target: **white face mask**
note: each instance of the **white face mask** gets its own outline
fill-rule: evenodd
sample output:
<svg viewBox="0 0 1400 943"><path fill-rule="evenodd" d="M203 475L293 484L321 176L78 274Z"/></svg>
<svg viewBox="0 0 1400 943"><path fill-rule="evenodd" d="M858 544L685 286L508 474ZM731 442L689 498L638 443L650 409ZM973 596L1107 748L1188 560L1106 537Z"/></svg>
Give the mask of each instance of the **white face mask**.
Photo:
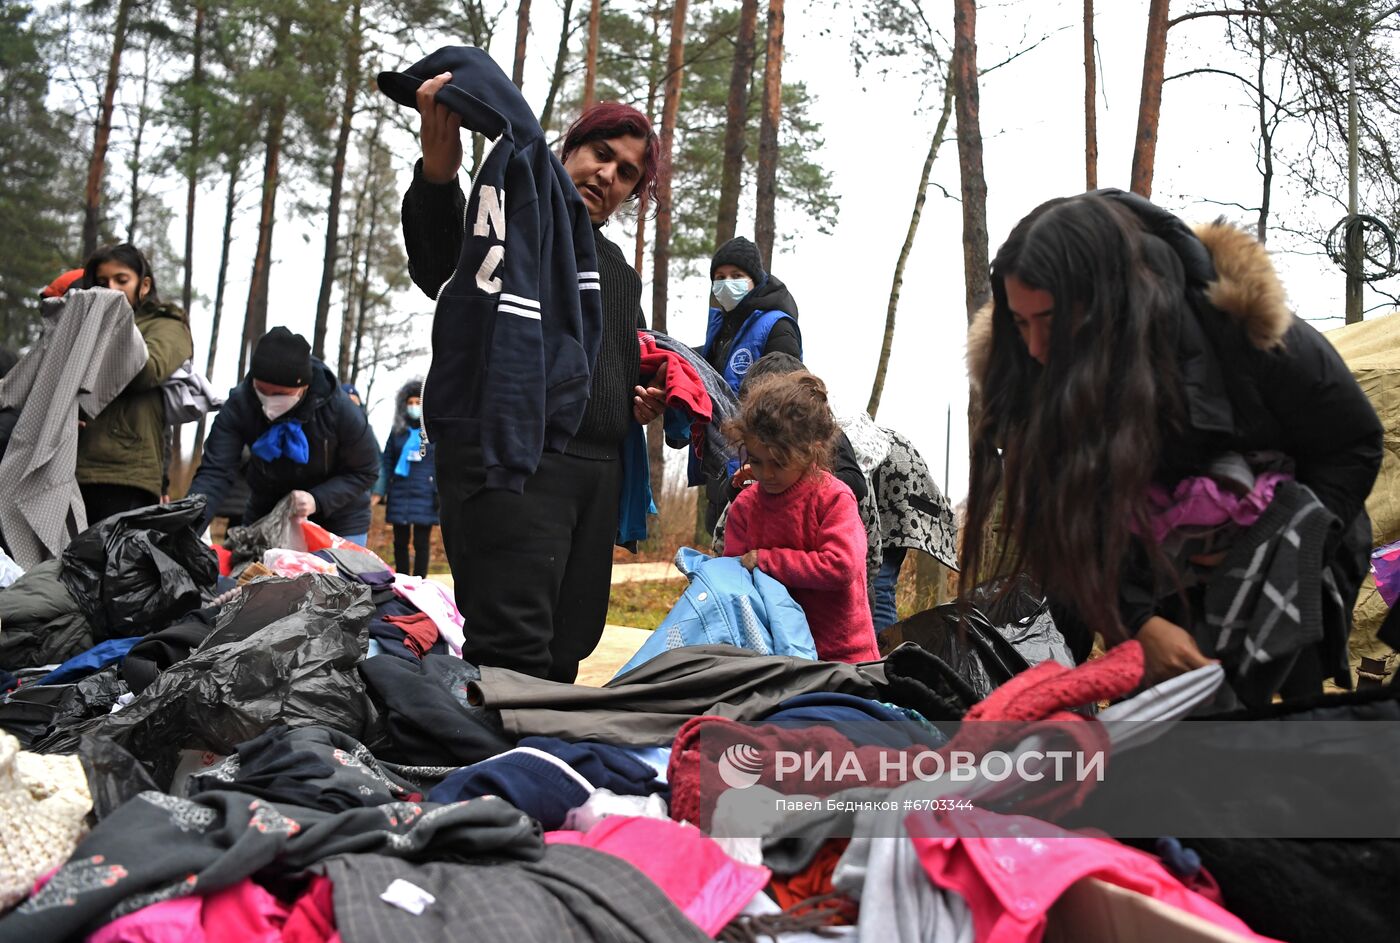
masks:
<svg viewBox="0 0 1400 943"><path fill-rule="evenodd" d="M254 389L261 404L265 415L269 421L274 421L295 407L302 397L303 393L270 395L264 394Z"/></svg>
<svg viewBox="0 0 1400 943"><path fill-rule="evenodd" d="M732 311L739 303L753 288L753 282L747 278L715 280L712 283L712 291L720 307L727 312Z"/></svg>

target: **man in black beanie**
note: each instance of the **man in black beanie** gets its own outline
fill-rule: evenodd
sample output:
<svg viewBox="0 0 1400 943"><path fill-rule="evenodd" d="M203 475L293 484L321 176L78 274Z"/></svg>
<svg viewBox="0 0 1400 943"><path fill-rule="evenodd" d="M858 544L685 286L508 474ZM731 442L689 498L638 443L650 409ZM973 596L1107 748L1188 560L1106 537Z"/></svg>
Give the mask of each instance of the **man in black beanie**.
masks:
<svg viewBox="0 0 1400 943"><path fill-rule="evenodd" d="M237 475L243 448L252 449L246 475L251 494L244 520L249 523L269 513L281 499L291 494L295 513L355 543L365 545L370 522L370 491L377 477L381 456L364 414L345 394L332 370L313 356L304 337L279 326L264 334L255 347L248 376L234 389L215 420L189 493L207 495L206 524Z"/></svg>

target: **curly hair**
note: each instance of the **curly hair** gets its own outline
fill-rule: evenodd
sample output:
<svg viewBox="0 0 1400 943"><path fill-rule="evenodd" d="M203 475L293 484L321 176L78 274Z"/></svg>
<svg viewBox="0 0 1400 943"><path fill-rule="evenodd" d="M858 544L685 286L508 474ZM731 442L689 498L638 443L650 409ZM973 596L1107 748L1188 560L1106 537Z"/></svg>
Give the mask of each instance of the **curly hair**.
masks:
<svg viewBox="0 0 1400 943"><path fill-rule="evenodd" d="M827 388L821 379L805 371L761 376L746 386L739 416L725 425L724 432L736 444L747 438L756 439L771 451L775 460L786 467L794 465L830 468L838 428L828 403Z"/></svg>

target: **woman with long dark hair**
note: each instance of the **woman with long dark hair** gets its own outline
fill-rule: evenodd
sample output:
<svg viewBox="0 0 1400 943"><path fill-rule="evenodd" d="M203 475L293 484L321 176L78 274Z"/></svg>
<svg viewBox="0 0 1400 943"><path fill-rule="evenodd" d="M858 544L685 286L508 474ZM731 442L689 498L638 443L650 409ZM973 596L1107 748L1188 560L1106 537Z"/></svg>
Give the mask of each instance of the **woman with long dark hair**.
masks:
<svg viewBox="0 0 1400 943"><path fill-rule="evenodd" d="M161 386L194 353L187 315L180 307L163 302L158 295L155 273L143 253L128 242L98 250L84 263L83 288L102 287L123 292L135 315L135 325L145 341L149 357L144 368L98 416L86 421L79 434L76 474L90 524L120 512L158 503L164 491L167 424Z"/></svg>
<svg viewBox="0 0 1400 943"><path fill-rule="evenodd" d="M1095 632L1111 644L1133 635L1143 644L1150 679L1163 679L1219 658L1242 698L1318 690L1327 675L1349 684L1345 643L1371 540L1364 504L1381 463L1381 425L1368 401L1328 341L1291 312L1266 251L1253 237L1220 221L1194 230L1143 198L1114 190L1048 201L1017 224L992 263L992 299L969 333L969 369L974 395L971 472L963 567L969 589L978 574L1027 572L1045 587L1077 658L1086 658Z"/></svg>

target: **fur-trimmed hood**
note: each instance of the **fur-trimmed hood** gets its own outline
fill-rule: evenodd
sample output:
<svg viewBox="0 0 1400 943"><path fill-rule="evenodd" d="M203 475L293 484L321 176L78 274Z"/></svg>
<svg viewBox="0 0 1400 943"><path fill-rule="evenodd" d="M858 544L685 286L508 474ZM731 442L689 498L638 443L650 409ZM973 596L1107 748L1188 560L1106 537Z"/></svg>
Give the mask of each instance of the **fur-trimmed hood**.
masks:
<svg viewBox="0 0 1400 943"><path fill-rule="evenodd" d="M1193 227L1193 234L1209 255L1214 277L1206 281L1206 297L1216 309L1226 314L1245 331L1255 346L1265 350L1278 347L1292 324L1293 315L1287 304L1286 294L1267 250L1253 235L1222 219ZM968 331L967 362L969 377L974 390L982 388L990 364L992 337L992 302L988 301L975 315Z"/></svg>
<svg viewBox="0 0 1400 943"><path fill-rule="evenodd" d="M405 413L408 397L422 397L423 377L414 377L403 384L397 392L395 398L395 408L393 424L393 432L397 433L408 427L408 420Z"/></svg>

